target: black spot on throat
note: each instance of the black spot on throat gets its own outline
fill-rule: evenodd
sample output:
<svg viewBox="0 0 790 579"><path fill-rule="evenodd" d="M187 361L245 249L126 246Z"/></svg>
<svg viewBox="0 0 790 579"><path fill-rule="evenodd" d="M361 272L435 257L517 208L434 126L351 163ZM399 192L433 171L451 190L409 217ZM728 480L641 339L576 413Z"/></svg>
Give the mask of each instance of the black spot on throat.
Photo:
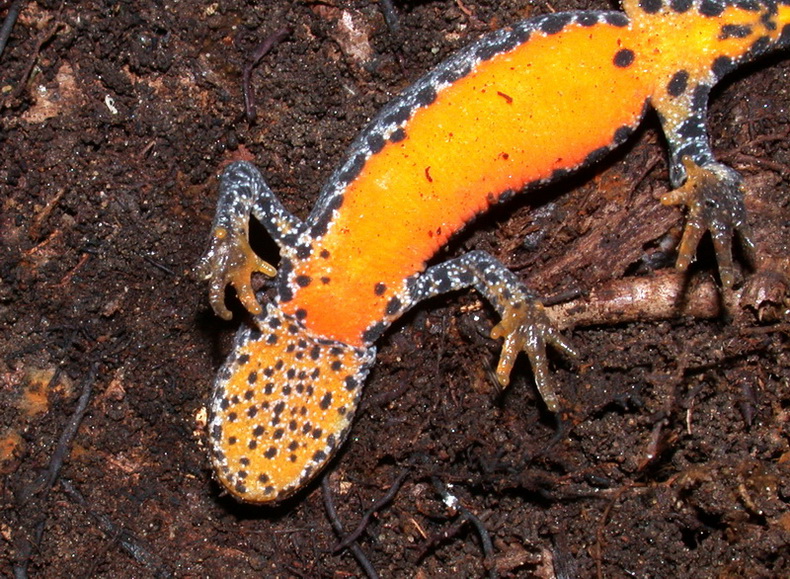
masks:
<svg viewBox="0 0 790 579"><path fill-rule="evenodd" d="M686 90L688 85L689 73L685 70L680 70L674 74L667 86L667 92L672 97L677 97L683 94Z"/></svg>
<svg viewBox="0 0 790 579"><path fill-rule="evenodd" d="M619 68L626 68L632 65L635 59L635 53L631 50L626 48L618 51L615 55L613 61L614 65Z"/></svg>

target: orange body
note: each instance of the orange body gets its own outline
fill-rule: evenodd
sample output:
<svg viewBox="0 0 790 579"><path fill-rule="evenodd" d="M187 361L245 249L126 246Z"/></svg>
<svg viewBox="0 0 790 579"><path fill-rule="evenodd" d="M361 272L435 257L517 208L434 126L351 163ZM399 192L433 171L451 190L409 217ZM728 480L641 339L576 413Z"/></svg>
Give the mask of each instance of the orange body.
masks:
<svg viewBox="0 0 790 579"><path fill-rule="evenodd" d="M539 390L551 411L558 407L549 383L544 344L572 350L547 323L519 280L491 256L478 252L425 269L427 261L460 229L492 204L522 190L545 183L598 158L625 140L650 104L657 112L668 141L674 198L689 206L689 218L678 262L687 264L706 226L712 232L724 284L732 284L730 244L733 230L741 231L744 212L738 174L714 160L704 128L708 91L721 76L748 58L790 44L790 1L739 3L739 7L709 0L624 0L625 12L576 12L544 16L489 35L444 62L387 106L351 145L347 160L330 179L309 219L304 224L286 212L252 164L240 162L226 168L210 247L202 268L212 278L212 305L221 316L230 317L223 303L225 284L232 283L254 319L239 330L234 349L215 381L209 428L216 477L238 499L260 503L282 500L307 484L332 456L347 435L367 372L375 359L374 339L415 302L449 290L475 286L503 318L492 334L505 339L497 375L505 385L516 354L525 350L532 361ZM248 282L252 270L272 270L255 256L245 238L250 212L260 220L282 249L275 298L262 309ZM699 214L719 210L708 222Z"/></svg>
<svg viewBox="0 0 790 579"><path fill-rule="evenodd" d="M515 191L551 178L555 172L579 167L596 151L609 149L638 124L650 99L664 99L672 111L665 88L678 69L685 69L693 80L709 75L714 61L722 56L738 58L760 35L781 33L756 26L748 37L719 40L723 22L735 25L756 23L756 14L730 7L718 18L702 18L694 12L655 15L637 14L626 27L600 23L590 27L572 23L554 35L536 34L526 42L477 66L470 74L438 91L434 103L416 110L403 127L405 139L387 146L367 160L358 176L344 189L344 201L324 236L316 240L310 259L299 262L294 273L311 278L313 283L296 291L294 299L283 306L285 312L307 311L306 326L315 333L357 346L365 344L364 331L376 322L387 319L385 308L392 296L403 293L405 280L423 270L426 262L457 231L506 192ZM783 6L781 22L788 22L790 8ZM383 293L373 291L380 283L387 288ZM680 102L678 108L686 111L687 102Z"/></svg>

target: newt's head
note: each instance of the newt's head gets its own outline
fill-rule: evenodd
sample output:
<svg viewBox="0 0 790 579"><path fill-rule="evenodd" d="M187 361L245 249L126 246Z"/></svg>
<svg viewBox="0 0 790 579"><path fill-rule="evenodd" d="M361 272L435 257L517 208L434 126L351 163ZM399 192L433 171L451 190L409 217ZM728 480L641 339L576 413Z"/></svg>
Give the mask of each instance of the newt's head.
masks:
<svg viewBox="0 0 790 579"><path fill-rule="evenodd" d="M313 336L298 320L282 312L276 305L268 304L263 314L255 317L255 324L238 333L234 353L219 372L210 405L209 436L212 448L212 461L218 478L231 494L240 500L255 503L272 503L290 496L316 475L342 443L348 431L360 397L362 385L375 356L375 350L356 348L342 343Z"/></svg>

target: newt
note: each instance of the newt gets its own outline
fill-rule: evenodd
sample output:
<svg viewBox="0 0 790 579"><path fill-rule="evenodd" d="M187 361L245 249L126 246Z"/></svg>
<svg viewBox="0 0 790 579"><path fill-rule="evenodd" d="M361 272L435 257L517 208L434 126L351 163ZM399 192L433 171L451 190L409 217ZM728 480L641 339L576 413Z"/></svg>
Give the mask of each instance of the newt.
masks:
<svg viewBox="0 0 790 579"><path fill-rule="evenodd" d="M551 412L560 409L548 370L547 344L572 357L575 349L548 321L537 297L507 268L483 250L427 267L428 260L457 232L487 208L596 161L627 140L651 106L656 111L668 144L671 190L661 202L686 207L687 219L675 265L683 271L693 261L701 236L710 231L724 287L734 284L732 248L736 232L746 248L752 248L739 173L715 159L706 132L707 103L711 87L739 64L790 45L790 0L623 0L623 11L585 11L554 13L529 19L486 35L438 65L383 108L351 144L345 159L332 174L304 222L287 211L252 164L239 161L228 166L220 178L219 197L208 249L197 270L210 281L210 303L220 318L232 317L224 302L225 287L231 284L250 316L239 328L232 351L215 379L207 430L216 477L234 498L253 503L274 503L295 494L317 475L346 439L368 372L375 360L377 338L408 309L431 296L472 287L481 293L502 318L490 334L504 341L496 377L505 386L518 353L528 354L541 396ZM258 219L281 250L278 269L263 261L251 249L247 238L250 215ZM274 298L261 305L249 281L254 271L273 276Z"/></svg>

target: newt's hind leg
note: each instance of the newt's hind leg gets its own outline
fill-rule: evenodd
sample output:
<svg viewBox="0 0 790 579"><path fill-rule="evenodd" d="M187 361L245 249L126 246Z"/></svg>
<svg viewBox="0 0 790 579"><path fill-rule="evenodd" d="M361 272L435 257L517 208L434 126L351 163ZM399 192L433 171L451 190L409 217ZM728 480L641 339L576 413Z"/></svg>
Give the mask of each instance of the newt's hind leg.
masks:
<svg viewBox="0 0 790 579"><path fill-rule="evenodd" d="M276 269L256 255L249 244L248 235L250 214L258 219L282 250L290 247L303 227L302 223L285 209L265 182L259 172L252 164L243 161L230 164L220 177L219 198L210 236L209 247L196 267L196 273L209 281L209 300L216 314L224 319L231 319L231 314L224 302L224 292L227 285L233 286L243 306L252 314L260 314L262 309L251 286L251 273L259 272L271 277L276 276Z"/></svg>
<svg viewBox="0 0 790 579"><path fill-rule="evenodd" d="M546 350L548 344L572 357L577 355L576 351L549 320L542 306L518 278L501 263L484 251L473 251L455 259L430 267L408 286L411 304L440 294L470 287L477 289L491 304L501 317L501 321L491 330L491 338L505 338L496 373L501 386L508 386L512 368L519 353L524 351L530 359L539 392L549 410L557 412L560 406L551 378Z"/></svg>

